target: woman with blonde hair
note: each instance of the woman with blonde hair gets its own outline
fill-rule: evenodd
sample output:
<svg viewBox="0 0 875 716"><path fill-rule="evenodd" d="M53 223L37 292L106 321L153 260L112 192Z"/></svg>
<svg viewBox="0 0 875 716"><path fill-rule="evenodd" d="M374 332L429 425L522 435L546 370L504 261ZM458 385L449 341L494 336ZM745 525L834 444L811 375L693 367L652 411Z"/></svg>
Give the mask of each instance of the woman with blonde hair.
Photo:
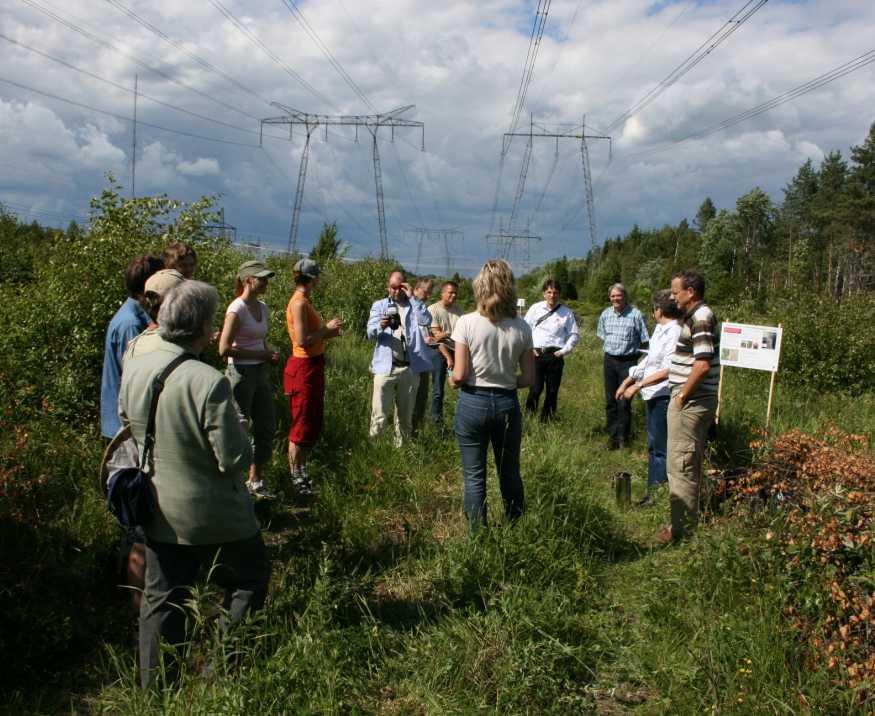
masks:
<svg viewBox="0 0 875 716"><path fill-rule="evenodd" d="M487 523L486 495L487 451L491 442L495 460L506 517L513 521L524 512L524 492L520 474L520 449L522 433L522 420L517 391L530 385L534 375L533 345L531 329L525 321L517 316L514 276L507 262L499 259L486 262L472 283L477 310L458 319L452 334L455 345L455 367L448 381L452 387L461 389L455 415L454 428L460 448L464 485L464 509L472 530Z"/></svg>

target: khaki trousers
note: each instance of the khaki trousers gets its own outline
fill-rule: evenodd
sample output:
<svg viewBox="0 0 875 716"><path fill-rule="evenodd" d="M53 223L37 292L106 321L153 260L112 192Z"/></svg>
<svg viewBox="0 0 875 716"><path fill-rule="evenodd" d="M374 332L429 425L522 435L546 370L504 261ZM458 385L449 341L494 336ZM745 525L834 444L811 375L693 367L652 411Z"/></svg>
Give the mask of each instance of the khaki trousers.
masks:
<svg viewBox="0 0 875 716"><path fill-rule="evenodd" d="M411 436L413 412L420 376L408 367L393 367L388 375L374 375L371 421L369 435L374 438L387 427L390 418L394 411L395 443L398 447Z"/></svg>
<svg viewBox="0 0 875 716"><path fill-rule="evenodd" d="M667 472L670 494L672 535L676 538L684 537L694 529L697 524L703 459L708 429L715 415L717 403L717 396L696 397L689 399L681 409L673 395L667 411Z"/></svg>

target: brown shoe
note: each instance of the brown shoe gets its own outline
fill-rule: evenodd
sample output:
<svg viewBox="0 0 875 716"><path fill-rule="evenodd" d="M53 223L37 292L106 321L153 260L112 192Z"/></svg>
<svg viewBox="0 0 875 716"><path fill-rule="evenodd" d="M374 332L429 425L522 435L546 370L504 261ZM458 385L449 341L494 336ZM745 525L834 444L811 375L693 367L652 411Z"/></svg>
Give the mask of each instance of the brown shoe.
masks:
<svg viewBox="0 0 875 716"><path fill-rule="evenodd" d="M665 544L672 544L678 542L679 538L674 536L670 526L665 528L656 535L656 539L658 543Z"/></svg>

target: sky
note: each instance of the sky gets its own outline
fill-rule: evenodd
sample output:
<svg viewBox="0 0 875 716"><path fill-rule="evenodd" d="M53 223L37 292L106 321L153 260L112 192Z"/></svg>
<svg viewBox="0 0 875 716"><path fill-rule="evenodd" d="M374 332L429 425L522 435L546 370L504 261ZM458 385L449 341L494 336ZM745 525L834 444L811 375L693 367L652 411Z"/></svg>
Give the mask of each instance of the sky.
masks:
<svg viewBox="0 0 875 716"><path fill-rule="evenodd" d="M510 129L536 17L538 1L314 0L150 0L4 0L0 10L0 203L24 219L63 226L73 219L86 223L90 198L104 189L109 171L131 195L133 87L137 75L136 195L163 194L186 201L213 194L239 239L285 250L305 133L267 126L259 146L259 119L282 115L274 101L306 113L363 115L415 104L401 117L424 123L425 151L416 127L378 130L389 252L410 270L470 273L500 250L485 238L510 219L528 140L516 137L501 162L502 134ZM609 131L612 141L588 140L598 244L635 226L649 228L692 218L706 195L720 208L733 208L736 198L758 185L780 202L783 187L803 162L863 141L875 116L875 63L736 126L698 140L671 144L785 92L875 48L875 3L868 0L769 1L684 76L631 117L623 114L686 59L744 5L746 0L552 0L517 127L568 131L586 118L587 134ZM323 223L335 221L352 258L380 253L370 133L366 130L334 127L312 135L298 240L299 249L311 248ZM591 246L579 139L536 138L514 218L514 230L540 238L516 244L510 258L520 270L560 256L584 256ZM455 230L422 237L414 228Z"/></svg>

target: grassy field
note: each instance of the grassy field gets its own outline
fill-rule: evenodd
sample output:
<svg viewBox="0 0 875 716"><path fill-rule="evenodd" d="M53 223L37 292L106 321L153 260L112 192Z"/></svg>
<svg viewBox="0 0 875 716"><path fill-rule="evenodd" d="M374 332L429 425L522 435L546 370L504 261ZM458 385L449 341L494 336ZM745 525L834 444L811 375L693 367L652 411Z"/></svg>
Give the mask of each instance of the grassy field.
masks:
<svg viewBox="0 0 875 716"><path fill-rule="evenodd" d="M281 442L268 479L282 493L264 533L275 565L267 610L224 640L213 629L216 607L208 589L192 595L195 633L180 687L146 695L135 686L135 624L121 600L100 605L110 626L43 688L12 689L10 707L17 711L200 714L230 713L371 713L392 714L487 713L709 714L860 713L859 696L835 685L827 673L811 666L811 656L781 612L792 586L756 554L764 533L754 523L728 511L712 516L694 539L677 547L657 547L653 537L668 516L667 496L663 491L656 508L623 510L614 505L611 475L623 469L635 474L633 499L642 494L646 464L642 404L635 405L635 442L628 452L605 452L600 354L591 333L567 364L560 400L560 421L548 426L526 422L523 445L523 476L529 510L515 528L502 525L495 479L490 480L491 529L470 539L461 510L461 476L455 439L428 429L418 442L396 451L387 440L368 440L370 346L350 335L331 347L326 430L312 469L322 498L310 508L295 506L287 487ZM747 465L765 414L768 375L727 370L722 427L712 460L723 467ZM875 398L870 394L854 399L794 393L778 386L772 424L776 432L795 427L814 433L833 421L848 431L864 433L875 424ZM78 520L95 520L102 509L96 496ZM205 662L221 665L212 679L199 675Z"/></svg>

